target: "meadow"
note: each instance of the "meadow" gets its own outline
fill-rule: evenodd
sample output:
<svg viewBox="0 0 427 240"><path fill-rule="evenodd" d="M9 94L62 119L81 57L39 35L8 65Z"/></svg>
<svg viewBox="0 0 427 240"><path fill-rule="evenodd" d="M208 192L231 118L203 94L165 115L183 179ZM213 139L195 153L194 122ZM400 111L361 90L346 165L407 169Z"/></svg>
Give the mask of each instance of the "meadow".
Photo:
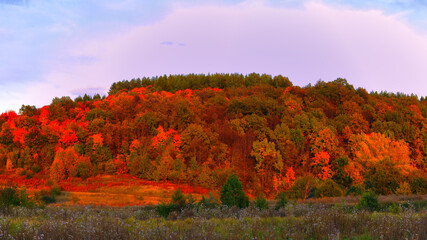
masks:
<svg viewBox="0 0 427 240"><path fill-rule="evenodd" d="M0 239L427 239L427 196L388 196L380 198L380 204L378 209L374 211L358 208L354 197L344 198L321 199L313 201L292 201L281 208L274 208L274 204L271 200L268 208L258 208L254 201L246 208L229 207L217 204L209 206L198 203L187 205L179 210L171 212L166 218L159 215L156 206L136 206L118 207L96 206L58 206L50 205L40 208L9 207L0 209Z"/></svg>

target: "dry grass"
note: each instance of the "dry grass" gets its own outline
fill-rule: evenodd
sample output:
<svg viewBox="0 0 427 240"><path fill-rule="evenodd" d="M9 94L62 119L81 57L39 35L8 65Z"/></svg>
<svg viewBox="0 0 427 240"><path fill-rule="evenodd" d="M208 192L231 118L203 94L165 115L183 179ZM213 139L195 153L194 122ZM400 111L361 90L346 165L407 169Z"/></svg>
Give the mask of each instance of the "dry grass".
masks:
<svg viewBox="0 0 427 240"><path fill-rule="evenodd" d="M173 216L168 219L161 218L152 207L126 207L120 208L77 206L71 207L56 207L50 206L43 209L37 209L13 208L5 214L0 212L0 239L256 239L423 239L427 239L427 209L417 210L411 207L401 209L399 213L383 212L373 212L352 210L345 207L316 204L306 204L296 203L279 210L259 210L253 206L244 209L221 207L210 209L200 208L187 209L179 213L174 212Z"/></svg>
<svg viewBox="0 0 427 240"><path fill-rule="evenodd" d="M82 181L78 179L70 179L63 184L72 191L65 191L59 196L57 205L78 205L111 206L133 206L154 205L165 202L168 202L176 189L180 188L185 189L191 194L195 200L200 200L203 195L197 191L198 189L193 189L187 185L181 185L166 183L157 183L134 178L127 176L117 176L105 175Z"/></svg>

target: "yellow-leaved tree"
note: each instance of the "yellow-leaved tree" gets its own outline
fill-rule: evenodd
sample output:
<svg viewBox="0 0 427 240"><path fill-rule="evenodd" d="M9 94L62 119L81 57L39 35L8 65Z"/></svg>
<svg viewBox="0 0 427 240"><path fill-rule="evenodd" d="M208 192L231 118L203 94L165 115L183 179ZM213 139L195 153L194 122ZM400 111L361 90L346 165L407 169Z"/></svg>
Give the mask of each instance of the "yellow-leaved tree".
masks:
<svg viewBox="0 0 427 240"><path fill-rule="evenodd" d="M362 183L367 172L376 166L381 161L386 160L392 164L394 169L398 169L400 176L408 177L415 169L411 164L410 155L410 151L407 143L402 140L396 141L380 133L372 133L368 134L359 134L351 136L349 144L351 151L353 157L346 168L347 173L350 175L354 183Z"/></svg>

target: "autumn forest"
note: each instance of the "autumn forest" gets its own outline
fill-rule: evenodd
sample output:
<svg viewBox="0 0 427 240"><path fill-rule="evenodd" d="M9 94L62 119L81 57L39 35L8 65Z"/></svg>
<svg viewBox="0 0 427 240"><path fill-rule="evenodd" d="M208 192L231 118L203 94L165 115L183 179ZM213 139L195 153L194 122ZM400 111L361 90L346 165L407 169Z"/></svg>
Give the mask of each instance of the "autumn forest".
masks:
<svg viewBox="0 0 427 240"><path fill-rule="evenodd" d="M382 92L368 92L362 88L355 88L343 78L328 83L322 81L304 87L294 86L288 78L280 76L253 74L176 75L127 80L113 83L107 95L81 96L73 100L69 97L54 98L50 105L39 108L23 105L18 114L12 111L0 114L0 169L6 174L19 170L42 175L47 179L59 183L69 178L87 178L99 175L128 175L156 182L167 182L192 185L214 190L219 189L231 174L235 173L242 182L245 191L253 196L260 194L273 199L279 192L286 192L289 198L301 198L345 195L370 189L379 194L409 193L427 194L427 99L405 94Z"/></svg>

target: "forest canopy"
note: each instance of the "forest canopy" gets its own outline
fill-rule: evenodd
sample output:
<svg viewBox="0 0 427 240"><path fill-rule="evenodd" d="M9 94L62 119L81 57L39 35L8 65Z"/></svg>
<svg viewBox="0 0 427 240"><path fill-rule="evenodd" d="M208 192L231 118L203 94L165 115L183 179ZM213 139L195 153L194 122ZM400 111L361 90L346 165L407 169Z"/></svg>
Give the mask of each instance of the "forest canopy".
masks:
<svg viewBox="0 0 427 240"><path fill-rule="evenodd" d="M271 197L283 190L303 198L310 196L310 191L331 186L342 191L361 187L370 189L382 194L395 193L402 186L410 186L412 193L427 193L426 169L427 163L427 101L414 95L368 92L362 88L356 89L344 79L327 82L320 81L304 87L294 86L287 77L253 74L172 75L120 81L111 85L108 97L86 95L73 100L69 97L54 98L50 105L39 108L23 105L18 114L12 111L0 115L0 168L9 171L20 169L36 172L41 172L54 181L61 181L69 177L84 178L100 174L128 174L144 179L192 184L218 190L234 172L242 181L245 190L255 195L260 192Z"/></svg>

